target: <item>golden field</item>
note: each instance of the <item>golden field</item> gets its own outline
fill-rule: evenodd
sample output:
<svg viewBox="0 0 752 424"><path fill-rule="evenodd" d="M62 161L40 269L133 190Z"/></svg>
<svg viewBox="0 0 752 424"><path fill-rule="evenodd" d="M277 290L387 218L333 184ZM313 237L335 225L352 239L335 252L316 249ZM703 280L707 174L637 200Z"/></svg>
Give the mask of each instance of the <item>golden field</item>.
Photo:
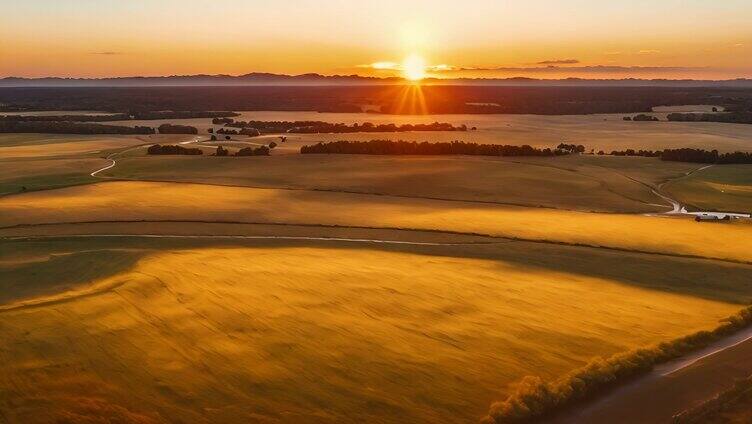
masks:
<svg viewBox="0 0 752 424"><path fill-rule="evenodd" d="M716 325L717 320L735 312L752 293L748 266L518 242L448 246L394 246L363 243L286 241L104 239L96 238L0 242L0 273L5 296L0 307L0 354L6 364L0 372L0 404L9 420L23 422L75 421L92 414L127 422L436 422L466 422L475 420L518 379L529 373L551 378L577 367L592 358L662 341ZM42 279L32 277L31 269L44 271ZM37 284L25 292L17 288ZM66 275L62 286L57 275Z"/></svg>
<svg viewBox="0 0 752 424"><path fill-rule="evenodd" d="M142 151L132 151L118 161L118 166L102 173L102 177L135 180L172 181L257 187L307 189L488 202L592 211L625 212L655 212L668 210L661 199L653 194L648 186L681 176L698 167L693 164L674 163L645 158L576 156L549 158L506 158L455 156L449 157L393 157L358 155L279 155L261 159L188 157L149 157Z"/></svg>
<svg viewBox="0 0 752 424"><path fill-rule="evenodd" d="M445 201L356 194L275 189L261 189L174 183L130 182L109 182L42 192L28 193L0 198L0 227L27 224L94 221L167 220L256 223L273 223L378 227L449 231L572 244L579 244L680 255L691 255L748 262L752 260L752 226L747 223L732 223L727 225L699 224L687 219L618 214L603 214L450 201Z"/></svg>

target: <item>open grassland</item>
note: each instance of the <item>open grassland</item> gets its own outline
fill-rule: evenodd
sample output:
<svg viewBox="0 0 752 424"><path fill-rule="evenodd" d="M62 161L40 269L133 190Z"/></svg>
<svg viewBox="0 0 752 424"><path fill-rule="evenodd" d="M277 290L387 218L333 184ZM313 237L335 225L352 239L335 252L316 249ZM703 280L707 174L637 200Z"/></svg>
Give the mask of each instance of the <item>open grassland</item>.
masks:
<svg viewBox="0 0 752 424"><path fill-rule="evenodd" d="M0 134L0 196L17 192L63 187L91 183L99 180L89 174L111 163L104 158L111 154L147 143L158 142L178 142L190 139L186 136L108 136L99 135L93 136L77 135L25 134Z"/></svg>
<svg viewBox="0 0 752 424"><path fill-rule="evenodd" d="M61 159L45 159L10 161L0 160L0 195L20 192L26 190L34 190L64 187L100 181L90 176L90 172L108 165L110 162L101 158L87 157L85 158Z"/></svg>
<svg viewBox="0 0 752 424"><path fill-rule="evenodd" d="M681 176L697 166L667 162L647 158L579 156L548 158L493 158L460 156L442 157L401 157L354 155L291 155L254 158L160 157L144 156L143 151L135 151L119 161L117 167L102 173L103 177L143 180L173 181L258 187L308 189L489 202L595 211L642 212L665 211L664 202L652 193L646 184L656 185L660 182Z"/></svg>
<svg viewBox="0 0 752 424"><path fill-rule="evenodd" d="M137 145L151 142L152 138L148 136L122 136L100 135L61 135L39 134L0 134L0 159L13 159L68 156L100 155L104 152L108 152Z"/></svg>
<svg viewBox="0 0 752 424"><path fill-rule="evenodd" d="M486 413L489 403L507 393L508 385L531 373L551 379L578 367L597 355L607 356L715 326L718 319L734 313L752 294L747 265L521 242L440 246L416 246L314 241L111 239L93 237L42 241L0 241L2 297L0 307L0 409L6 419L19 422L75 421L92 415L120 422L473 422Z"/></svg>
<svg viewBox="0 0 752 424"><path fill-rule="evenodd" d="M465 202L402 198L385 196L276 189L260 189L193 184L137 182L111 182L40 192L20 194L0 199L0 226L64 222L165 220L326 225L402 228L462 232L560 243L593 245L621 249L718 258L739 261L752 261L752 225L747 223L699 224L688 219L615 214L602 214Z"/></svg>
<svg viewBox="0 0 752 424"><path fill-rule="evenodd" d="M678 179L665 184L664 190L683 202L702 210L714 210L748 212L752 212L752 165L724 165L715 166L696 172L685 178Z"/></svg>

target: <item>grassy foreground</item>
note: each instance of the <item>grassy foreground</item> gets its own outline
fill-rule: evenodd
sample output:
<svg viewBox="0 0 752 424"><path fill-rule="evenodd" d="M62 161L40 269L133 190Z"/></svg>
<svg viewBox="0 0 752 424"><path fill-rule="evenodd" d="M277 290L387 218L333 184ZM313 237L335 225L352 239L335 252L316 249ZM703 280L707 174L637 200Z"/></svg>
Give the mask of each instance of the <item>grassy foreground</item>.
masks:
<svg viewBox="0 0 752 424"><path fill-rule="evenodd" d="M77 419L91 414L138 422L246 422L250 421L319 422L363 421L374 422L465 422L478 420L510 385L529 373L552 379L580 366L594 356L606 356L714 327L717 320L741 308L735 300L752 296L747 265L715 266L696 260L657 258L580 248L512 242L491 245L383 247L282 242L173 242L128 240L102 241L95 238L44 242L0 242L5 259L0 266L5 296L0 311L0 357L6 365L0 372L0 407L12 421L35 422ZM66 274L67 282L45 278L32 290L21 290L33 269L43 269L46 276ZM710 267L722 281L713 299L699 286L710 283ZM680 272L690 277L698 287L687 286L675 277Z"/></svg>

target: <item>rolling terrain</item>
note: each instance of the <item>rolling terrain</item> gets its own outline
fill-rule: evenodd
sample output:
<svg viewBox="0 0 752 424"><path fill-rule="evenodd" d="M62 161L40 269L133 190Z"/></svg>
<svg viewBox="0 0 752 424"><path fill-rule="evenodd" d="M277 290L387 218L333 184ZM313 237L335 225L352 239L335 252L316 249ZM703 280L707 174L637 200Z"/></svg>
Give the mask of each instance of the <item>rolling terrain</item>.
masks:
<svg viewBox="0 0 752 424"><path fill-rule="evenodd" d="M209 157L217 144L197 140L195 136L106 137L7 135L0 137L0 357L7 365L0 373L0 419L15 422L79 421L94 415L119 422L473 422L485 415L491 403L504 398L529 374L553 380L593 361L711 329L752 301L752 226L747 222L704 224L662 214L672 208L657 190L694 206L697 198L723 209L743 202L697 190L711 183L747 187L745 166L711 167L646 158L579 155L550 158L416 157L338 156L282 154L254 158ZM146 156L142 147L155 142L192 144L206 151L202 157Z"/></svg>

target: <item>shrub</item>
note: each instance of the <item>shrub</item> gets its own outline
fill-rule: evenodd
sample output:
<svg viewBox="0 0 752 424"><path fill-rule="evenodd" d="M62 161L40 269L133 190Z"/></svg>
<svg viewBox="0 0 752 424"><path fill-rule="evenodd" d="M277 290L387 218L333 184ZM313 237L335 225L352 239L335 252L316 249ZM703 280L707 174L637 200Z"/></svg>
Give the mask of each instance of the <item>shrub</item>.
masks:
<svg viewBox="0 0 752 424"><path fill-rule="evenodd" d="M491 405L488 415L481 420L485 423L528 423L537 422L579 402L592 398L615 386L635 377L648 373L656 365L677 358L695 350L700 349L721 338L752 324L752 307L747 307L735 315L726 319L712 331L703 331L646 349L641 349L617 355L607 359L596 358L585 366L553 382L545 382L538 377L527 376L518 384L515 391L504 400Z"/></svg>

